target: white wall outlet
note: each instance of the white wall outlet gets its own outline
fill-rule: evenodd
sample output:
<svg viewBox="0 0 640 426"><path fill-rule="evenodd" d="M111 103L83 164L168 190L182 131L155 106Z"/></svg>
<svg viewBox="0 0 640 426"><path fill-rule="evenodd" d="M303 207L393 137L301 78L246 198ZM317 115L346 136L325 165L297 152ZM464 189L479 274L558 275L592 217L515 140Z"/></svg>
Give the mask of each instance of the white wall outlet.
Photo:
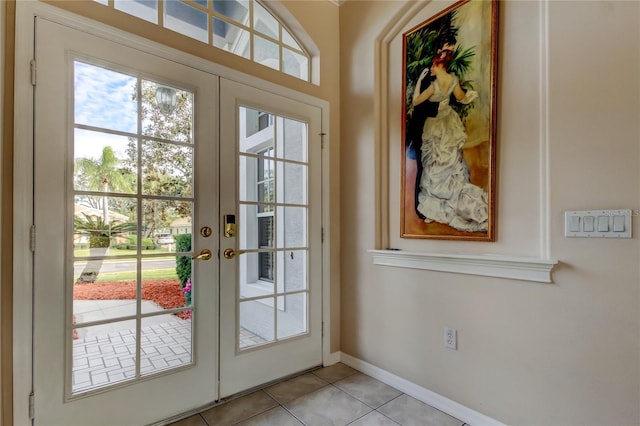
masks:
<svg viewBox="0 0 640 426"><path fill-rule="evenodd" d="M458 330L446 327L444 329L444 343L445 347L455 350L457 350L457 331Z"/></svg>

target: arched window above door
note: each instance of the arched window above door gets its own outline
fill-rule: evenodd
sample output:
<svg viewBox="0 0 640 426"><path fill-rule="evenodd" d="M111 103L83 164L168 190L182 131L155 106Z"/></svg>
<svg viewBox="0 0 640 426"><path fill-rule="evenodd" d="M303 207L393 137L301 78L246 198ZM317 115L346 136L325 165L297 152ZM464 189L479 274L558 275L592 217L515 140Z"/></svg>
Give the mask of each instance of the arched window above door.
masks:
<svg viewBox="0 0 640 426"><path fill-rule="evenodd" d="M306 81L310 81L310 55L292 33L281 21L278 17L257 0L94 0L103 5L145 20L194 39L253 61Z"/></svg>

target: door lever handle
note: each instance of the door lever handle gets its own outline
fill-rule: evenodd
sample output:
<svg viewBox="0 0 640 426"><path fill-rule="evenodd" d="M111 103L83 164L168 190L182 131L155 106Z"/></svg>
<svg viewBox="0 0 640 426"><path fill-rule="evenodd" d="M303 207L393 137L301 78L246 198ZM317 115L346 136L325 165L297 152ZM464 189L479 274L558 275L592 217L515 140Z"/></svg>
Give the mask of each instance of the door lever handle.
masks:
<svg viewBox="0 0 640 426"><path fill-rule="evenodd" d="M207 260L211 259L212 255L212 252L208 249L203 249L200 253L200 254L193 256L192 257L193 260Z"/></svg>
<svg viewBox="0 0 640 426"><path fill-rule="evenodd" d="M231 259L235 257L236 255L240 255L246 253L246 251L244 250L235 250L231 248L228 248L224 250L223 254L226 259Z"/></svg>

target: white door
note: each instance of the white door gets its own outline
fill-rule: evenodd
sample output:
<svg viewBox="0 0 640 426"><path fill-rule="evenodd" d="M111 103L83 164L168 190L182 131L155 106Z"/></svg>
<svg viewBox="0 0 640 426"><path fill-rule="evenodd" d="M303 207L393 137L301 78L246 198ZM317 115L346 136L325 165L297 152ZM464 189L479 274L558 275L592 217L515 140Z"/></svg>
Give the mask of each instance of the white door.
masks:
<svg viewBox="0 0 640 426"><path fill-rule="evenodd" d="M34 205L35 210L33 383L35 398L35 425L127 425L151 423L217 400L219 261L216 255L218 240L218 77L39 18L36 24L37 84L35 88ZM206 248L213 252L212 258L191 261Z"/></svg>
<svg viewBox="0 0 640 426"><path fill-rule="evenodd" d="M221 78L220 85L221 152L220 178L221 190L220 206L223 224L235 223L237 232L221 233L220 286L221 313L220 324L220 396L224 397L250 388L322 364L321 299L321 110L316 107Z"/></svg>

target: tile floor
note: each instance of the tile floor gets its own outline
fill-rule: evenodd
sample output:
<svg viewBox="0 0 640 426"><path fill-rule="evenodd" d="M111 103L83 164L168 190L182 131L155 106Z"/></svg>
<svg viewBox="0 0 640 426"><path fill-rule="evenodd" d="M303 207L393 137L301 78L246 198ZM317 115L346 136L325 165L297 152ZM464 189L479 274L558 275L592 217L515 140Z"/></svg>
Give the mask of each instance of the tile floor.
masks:
<svg viewBox="0 0 640 426"><path fill-rule="evenodd" d="M346 426L462 426L464 423L387 385L357 371L343 364L339 363L332 366L319 369L224 403L201 413L171 424L171 426L223 426L228 425L257 426Z"/></svg>

